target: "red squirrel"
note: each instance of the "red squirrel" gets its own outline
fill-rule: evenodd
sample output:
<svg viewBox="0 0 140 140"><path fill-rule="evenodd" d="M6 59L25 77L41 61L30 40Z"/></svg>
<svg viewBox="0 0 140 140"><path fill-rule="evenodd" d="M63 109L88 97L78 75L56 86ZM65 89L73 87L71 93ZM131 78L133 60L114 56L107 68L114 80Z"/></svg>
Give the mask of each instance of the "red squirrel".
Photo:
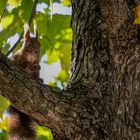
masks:
<svg viewBox="0 0 140 140"><path fill-rule="evenodd" d="M29 75L34 78L34 79L39 80L39 72L40 68L39 63L40 45L38 38L37 31L36 33L36 37L30 37L29 28L30 27L26 25L24 28L23 44L22 45L21 49L20 49L15 53L11 59L15 65L16 65L21 68ZM8 127L9 125L9 140L34 140L36 139L36 135L35 124L32 118L29 116L21 112L11 105L9 108Z"/></svg>

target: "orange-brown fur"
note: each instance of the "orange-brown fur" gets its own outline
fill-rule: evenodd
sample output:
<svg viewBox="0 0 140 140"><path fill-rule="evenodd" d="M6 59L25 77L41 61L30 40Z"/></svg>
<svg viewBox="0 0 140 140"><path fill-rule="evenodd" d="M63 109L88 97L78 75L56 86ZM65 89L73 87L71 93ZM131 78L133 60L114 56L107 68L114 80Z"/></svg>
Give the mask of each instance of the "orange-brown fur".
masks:
<svg viewBox="0 0 140 140"><path fill-rule="evenodd" d="M39 80L39 71L40 69L39 62L40 44L38 40L37 36L34 38L30 37L29 32L29 28L24 30L24 41L22 45L22 48L13 55L12 60L14 63L16 65L21 68L29 75L37 80ZM11 105L9 108L9 115L8 119L9 131L9 140L35 140L36 138L35 124L31 117L19 111Z"/></svg>

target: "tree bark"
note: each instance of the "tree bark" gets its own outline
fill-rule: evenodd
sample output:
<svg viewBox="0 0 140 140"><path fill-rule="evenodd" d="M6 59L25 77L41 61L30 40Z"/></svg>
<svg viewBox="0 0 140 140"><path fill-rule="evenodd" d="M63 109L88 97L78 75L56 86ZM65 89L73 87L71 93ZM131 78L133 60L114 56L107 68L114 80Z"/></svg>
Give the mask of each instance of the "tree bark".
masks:
<svg viewBox="0 0 140 140"><path fill-rule="evenodd" d="M64 92L59 89L44 85L32 79L6 59L1 53L0 56L0 88L2 91L2 95L8 99L12 104L21 111L35 118L37 122L52 129L60 139L81 140L121 140L125 139L130 140L140 140L140 103L139 105L140 97L140 51L139 26L134 24L134 9L139 1L123 0L78 0L76 1L72 0L72 7L73 11L72 16L73 41L72 56L72 63L71 68L72 74L67 88Z"/></svg>

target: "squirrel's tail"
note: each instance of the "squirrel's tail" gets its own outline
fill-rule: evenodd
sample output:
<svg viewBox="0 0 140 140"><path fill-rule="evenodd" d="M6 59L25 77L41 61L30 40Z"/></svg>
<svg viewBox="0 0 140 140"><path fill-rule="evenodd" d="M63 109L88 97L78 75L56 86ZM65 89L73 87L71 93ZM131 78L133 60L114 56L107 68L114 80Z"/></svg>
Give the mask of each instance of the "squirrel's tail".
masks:
<svg viewBox="0 0 140 140"><path fill-rule="evenodd" d="M32 119L32 118L25 114L19 111L12 106L10 106L9 109L8 126L9 124L9 140L35 140L36 138L35 122Z"/></svg>

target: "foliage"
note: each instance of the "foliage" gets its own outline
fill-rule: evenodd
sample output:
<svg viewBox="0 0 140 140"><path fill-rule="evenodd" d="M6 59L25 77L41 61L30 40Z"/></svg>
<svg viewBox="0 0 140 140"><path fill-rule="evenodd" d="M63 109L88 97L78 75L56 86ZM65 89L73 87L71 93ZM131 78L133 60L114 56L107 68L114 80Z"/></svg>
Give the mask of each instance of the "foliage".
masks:
<svg viewBox="0 0 140 140"><path fill-rule="evenodd" d="M54 9L53 8L53 3L62 4L65 6L70 6L71 4L70 0L38 0L38 5L43 5L41 6L42 10L36 11L35 17L34 17L32 22L37 25L38 32L41 45L41 56L42 58L45 54L47 59L46 58L45 63L50 64L57 63L55 62L60 62L61 67L61 71L59 72L57 77L55 77L55 83L50 82L51 85L59 85L57 84L58 82L62 88L66 85L69 75L70 61L72 34L70 27L70 15L65 15L65 13L62 15L58 13L54 14L53 13ZM0 0L0 49L5 55L14 44L7 40L17 34L21 36L23 32L23 27L24 23L29 21L31 17L34 3L34 0ZM9 104L7 100L0 96L0 140L6 140L7 138L7 132L8 128L6 127L7 125L7 113L4 113ZM37 130L38 132L38 140L52 140L53 138L51 133L49 129L38 126ZM17 47L14 49L13 53L19 49L22 43L18 43ZM33 23L31 26L31 32L33 32ZM42 8L45 7L47 8Z"/></svg>
<svg viewBox="0 0 140 140"><path fill-rule="evenodd" d="M135 9L135 17L134 24L140 24L140 5L137 5Z"/></svg>

